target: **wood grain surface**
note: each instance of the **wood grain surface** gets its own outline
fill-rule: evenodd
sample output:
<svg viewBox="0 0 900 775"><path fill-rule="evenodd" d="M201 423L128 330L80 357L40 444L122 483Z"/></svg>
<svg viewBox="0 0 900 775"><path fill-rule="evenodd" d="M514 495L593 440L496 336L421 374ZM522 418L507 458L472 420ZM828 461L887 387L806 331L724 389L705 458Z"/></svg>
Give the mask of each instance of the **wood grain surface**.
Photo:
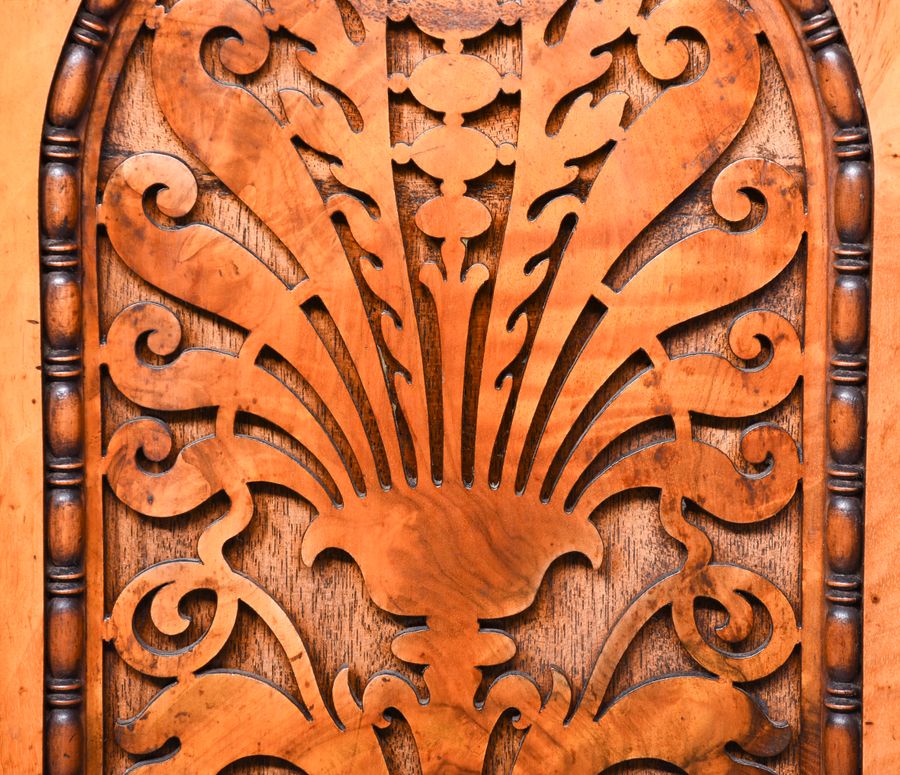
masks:
<svg viewBox="0 0 900 775"><path fill-rule="evenodd" d="M897 664L900 635L900 580L896 560L900 544L897 528L896 488L891 480L900 456L900 440L897 433L898 389L891 373L900 353L898 292L900 288L900 224L896 216L900 202L900 63L895 42L900 31L900 6L890 0L835 0L834 6L849 42L860 77L872 128L875 165L874 271L872 293L872 327L868 459L869 483L866 518L866 558L864 624L864 715L863 738L864 771L876 773L895 771L900 760L900 681Z"/></svg>
<svg viewBox="0 0 900 775"><path fill-rule="evenodd" d="M889 367L878 365L890 363L900 347L896 333L893 297L900 282L896 277L896 251L885 249L899 241L890 212L896 212L900 191L891 184L890 170L896 163L891 144L897 129L896 90L897 76L893 66L891 37L900 25L900 9L891 10L887 2L860 3L834 0L834 6L843 24L859 66L872 122L878 184L876 188L875 278L873 290L873 313L871 402L872 422L869 434L869 458L870 480L868 492L867 534L865 692L865 743L866 771L889 772L897 756L897 704L893 696L893 674L896 610L899 585L889 560L895 542L892 522L893 498L890 485L892 450L898 444L891 431L894 406ZM10 523L22 531L17 547L24 541L35 548L33 553L17 551L3 569L9 579L0 593L7 609L14 606L20 613L14 629L3 629L0 645L5 661L18 667L7 672L8 689L4 684L2 714L4 732L9 732L0 748L0 760L6 768L18 767L18 771L38 771L39 746L33 737L40 734L40 647L24 633L39 633L41 605L34 602L41 597L43 565L40 559L39 517L31 520L20 515ZM504 624L519 643L520 651L532 654L532 663L524 662L522 668L537 675L551 663L575 665L591 630L607 628L621 606L607 597L610 590L591 590L594 574L586 564L565 563L551 566L548 580L528 614ZM302 603L290 612L293 618L311 622L308 629L322 632L328 644L313 650L318 675L332 680L343 661L351 661L353 669L362 676L397 658L377 645L396 627L396 622L369 601L359 572L345 557L326 553L317 565L327 581L329 603L325 604L320 596L318 604L307 607ZM3 151L13 150L4 178L4 213L11 211L16 216L7 220L12 225L4 269L11 268L17 272L16 293L10 296L1 313L10 331L30 330L20 325L20 319L36 319L28 311L29 298L33 306L37 304L36 217L29 223L23 202L36 201L37 179L22 182L21 188L10 186L11 175L18 175L31 157L37 170L37 146L40 134L40 122L35 119L36 131L28 137L22 124L19 143L14 136ZM5 387L3 417L6 433L3 451L16 449L15 477L8 462L3 465L3 480L13 484L4 490L4 516L8 507L28 502L39 509L41 467L17 464L28 448L6 446L6 439L21 438L26 446L30 442L40 456L40 440L23 431L38 421L40 400L37 379L22 379L22 373L27 374L28 352L32 352L34 362L39 358L37 337L33 332L24 349L26 366L22 369L22 342L4 339L14 350L3 361L10 374L10 384ZM307 506L280 491L263 488L254 493L258 520L262 519L271 533L264 535L257 530L250 532L228 557L276 590L288 571L293 572L294 566L267 565L263 558L286 551L298 558L302 551L298 534L302 532ZM655 536L648 528L652 515L646 503L638 499L624 500L620 498L612 501L603 519L610 523L603 537L608 554L604 561L612 574L617 573L623 601L640 590L641 573L655 573L651 565L636 576L631 594L627 575L639 559L654 553L659 555L661 569L676 558L666 559L667 548L665 533ZM252 670L275 670L273 678L290 680L290 666L277 655L277 645L265 631L241 614L234 648L225 655L234 664L241 664ZM667 651L659 645L666 636L664 628L655 620L625 661L626 667L614 677L614 695L643 676L647 677L672 668L677 641ZM201 196L199 213L203 218L217 218L219 224L231 224L243 235L248 235L248 220L239 207L225 201L221 191L216 191L213 178L200 175ZM165 559L180 551L184 537L172 530L155 533L144 557L135 557L132 571L125 566L115 571L121 581L108 580L108 594L112 594L145 564L145 559ZM381 747L388 752L391 771L412 772L415 751L409 729L402 721L394 721L388 735L391 739ZM55 2L60 10L43 12L42 20L53 19L54 25L41 24L41 32L34 32L35 40L57 40L57 52L72 11L64 2ZM594 610L607 609L606 620L594 620L589 617L542 632L542 622L552 621L584 600L592 600ZM725 532L715 532L715 524L711 521L705 527L713 538L717 559L744 558L748 545L735 540ZM799 673L778 688L755 687L768 700L770 713L789 709L799 677ZM34 29L34 9L28 3L11 3L10 7L11 29L22 30ZM404 471L424 461L401 449L397 453L385 449L383 461L373 461L377 471L395 464L399 453ZM151 534L134 532L123 519L119 536L111 534L111 541L124 549L146 541ZM762 536L780 547L797 545L798 537L770 532L768 525L765 530L748 536L757 550ZM198 416L185 425L171 423L178 444L208 426L208 420ZM38 73L41 61L38 57L11 58L5 53L3 63L12 62L10 73ZM15 88L23 89L22 79L4 78L4 89L11 83L11 97L4 90L2 104L28 104ZM275 759L253 765L239 765L235 772L279 772L283 769ZM698 346L708 347L710 343L701 332L686 332L680 344L687 352ZM125 119L121 135L131 141L154 131L153 127L142 127ZM504 129L502 117L488 118L479 128L502 142ZM126 684L121 685L123 708L130 703L149 700L153 693L150 688L130 694ZM436 454L450 465L466 466L466 451L451 449ZM503 760L502 749L514 747L516 739L512 727L506 739L492 739L488 746ZM780 772L791 772L796 751L791 747L779 760L767 759ZM197 624L202 627L204 608L210 611L209 602L201 598L190 604L197 615ZM114 148L103 161L110 172L125 156ZM767 299L772 304L788 304L793 291L786 285L781 294ZM188 336L199 336L205 330L197 317L189 317ZM343 617L356 623L357 631L352 633L340 628L328 630ZM421 673L407 672L407 679L421 692L426 689ZM722 443L721 427L705 430L709 442ZM192 519L195 539L200 535L204 513L199 513ZM282 594L303 599L303 591L300 587L282 588ZM570 677L578 681L591 667L587 664L580 668L573 667ZM561 633L559 640L571 646L555 652L547 647ZM147 298L145 289L132 284L133 300ZM53 50L44 66L45 75L49 77L56 54ZM221 345L239 340L222 328ZM626 518L639 519L638 529L624 521L617 528L611 525ZM647 763L622 771L657 771ZM272 252L282 269L288 266L285 254L279 259L275 247ZM250 424L238 428L249 433L259 433L260 429ZM778 560L765 571L779 576ZM204 210L204 186L208 187L208 209ZM347 470L348 477L365 475L363 471ZM107 669L116 670L112 657L107 655ZM441 400L438 389L427 400ZM399 672L406 672L403 662L395 662ZM628 543L638 536L644 536L640 544ZM34 294L27 295L29 283L34 284ZM34 115L39 116L43 110L42 100ZM128 300L123 295L115 302L121 305ZM21 13L22 26L16 27L15 22ZM785 576L779 583L791 587ZM249 239L267 240L264 234ZM435 471L433 459L425 462ZM26 605L28 593L33 597L32 603ZM789 415L783 415L780 421L789 422ZM5 197L11 191L15 203ZM125 420L127 412L115 415ZM117 280L110 274L108 280L113 283Z"/></svg>
<svg viewBox="0 0 900 775"><path fill-rule="evenodd" d="M0 555L0 651L3 667L0 679L0 772L40 773L42 767L43 691L43 624L44 590L42 426L38 211L39 155L46 102L62 44L78 3L73 0L54 0L51 8L26 0L10 0L3 8L7 24L0 35L0 111L3 115L0 148L0 212L4 226L0 247L0 316L3 332L0 342L0 502L4 547Z"/></svg>
<svg viewBox="0 0 900 775"><path fill-rule="evenodd" d="M823 299L828 175L808 58L778 4L759 3L759 18L725 1L683 2L510 6L469 3L460 19L443 16L441 3L417 3L386 21L376 6L279 2L268 15L245 3L180 1L163 10L136 3L121 21L84 143L86 201L100 205L83 211L86 281L89 496L109 484L91 510L104 532L104 765L116 772L138 759L155 769L271 771L273 756L311 773L351 770L431 773L652 771L665 762L698 773L733 767L728 741L790 774L818 759L815 746L801 760L801 716L813 731L820 713L820 597L823 425L824 388L826 319L804 313ZM808 462L803 501L798 494L801 438ZM796 653L802 609L810 648ZM691 720L676 734L676 706Z"/></svg>

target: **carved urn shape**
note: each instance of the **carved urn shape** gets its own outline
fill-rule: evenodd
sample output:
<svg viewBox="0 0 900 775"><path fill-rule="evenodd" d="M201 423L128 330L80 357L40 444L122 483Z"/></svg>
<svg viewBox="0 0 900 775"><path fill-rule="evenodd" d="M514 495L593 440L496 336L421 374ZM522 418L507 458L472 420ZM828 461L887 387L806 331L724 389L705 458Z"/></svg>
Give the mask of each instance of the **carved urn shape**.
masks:
<svg viewBox="0 0 900 775"><path fill-rule="evenodd" d="M246 755L278 756L311 775L389 772L375 732L401 716L410 724L424 775L482 774L492 733L506 713L523 736L512 771L592 775L631 759L662 759L697 775L759 771L732 751L772 757L788 745L791 730L773 720L741 685L771 675L788 661L800 638L794 608L775 583L742 565L715 562L714 541L691 514L699 512L720 524L750 526L780 517L797 492L802 470L795 430L758 417L790 400L802 373L804 354L795 322L762 304L736 306L790 271L802 254L806 217L804 174L761 153L737 154L734 145L760 98L764 37L752 4L727 0L472 2L341 0L178 0L160 5L138 4L154 101L184 153L146 147L114 160L102 184L97 220L117 259L156 294L119 309L105 331L100 359L114 389L148 414L122 422L110 435L101 465L115 499L150 519L172 519L218 503L192 554L145 568L117 593L103 635L133 669L168 683L120 732L119 741L150 772L214 772ZM365 677L360 697L343 669L327 693L311 667L303 629L263 586L228 560L227 546L255 520L257 484L275 484L300 496L312 510L299 557L284 557L284 565L307 573L327 549L343 550L360 569L372 603L392 615L416 619L391 642L396 658L424 669L421 685L393 671ZM679 564L640 592L598 644L594 666L577 690L559 669L547 678L509 669L518 646L503 622L531 607L551 565L566 554L586 556L597 574L606 573L597 511L615 495L649 491L662 529L679 551ZM617 694L612 675L642 628L657 615L666 616L696 672L664 675ZM259 616L286 654L298 691L216 666L244 608ZM147 601L154 628L173 639L189 630L182 603L200 589L215 593L214 613L196 642L167 651L146 643L134 625ZM721 351L671 349L666 333L717 314ZM204 215L210 185L216 185L274 249ZM234 331L232 349L209 348L189 336L194 313ZM209 434L176 445L171 419L196 409L210 412ZM698 434L696 417L745 423L728 451ZM703 216L700 228L661 227L686 195ZM727 615L715 630L702 627L695 611L700 600L714 600ZM635 430L661 420L662 432L646 444L620 446ZM614 86L617 71L638 70L634 95ZM769 630L763 643L745 646L761 617ZM226 747L201 734L212 718ZM248 415L266 424L264 433L243 428ZM670 734L686 714L693 720L683 734ZM172 755L158 753L173 736L180 744ZM290 262L298 274L287 280L278 261ZM272 74L300 73L284 84Z"/></svg>

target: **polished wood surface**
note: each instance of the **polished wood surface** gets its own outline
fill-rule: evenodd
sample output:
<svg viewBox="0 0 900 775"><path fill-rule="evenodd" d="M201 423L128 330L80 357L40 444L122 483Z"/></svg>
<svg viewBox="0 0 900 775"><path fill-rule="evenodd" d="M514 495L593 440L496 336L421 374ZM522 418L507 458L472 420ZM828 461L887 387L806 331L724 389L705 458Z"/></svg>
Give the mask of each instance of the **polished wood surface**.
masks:
<svg viewBox="0 0 900 775"><path fill-rule="evenodd" d="M397 466L397 456L399 453L400 459L400 466L405 473L412 471L418 472L420 466L425 456L421 454L421 441L418 445L415 440L411 444L405 441L400 441L400 451L385 448L383 453L373 452L370 464L373 467L368 469L368 475L372 476L374 470L374 475L379 481L383 481L383 473L386 469L390 473L392 470L392 466ZM858 303L854 300L860 298L859 283L847 282L844 288L843 297L848 299L847 304L835 306L835 322L841 324L834 329L837 338L836 341L846 347L848 351L852 351L854 346L859 346L860 341L858 333L860 324L858 316L854 317L852 310L859 308L854 306ZM852 534L854 530L858 530L859 521L857 516L850 510L844 510L837 514L837 518L831 522L836 526L834 536L834 540L844 553L841 557L850 558L847 562L852 562L855 554L858 554L858 550L851 544L846 544L846 536ZM456 451L455 444L448 449L441 449L439 453L432 455L431 460L426 457L425 461L426 465L433 463L433 458L440 455L441 461L441 468L439 469L432 465L431 468L432 478L435 478L434 474L437 470L439 476L443 474L447 469L453 470L453 466L465 467L471 465L473 472L477 470L478 461L477 452L472 452L472 463L465 462L465 454L462 450ZM857 173L857 169L851 166L847 171L847 182L843 189L843 198L841 198L840 191L837 201L839 211L845 212L852 207L852 203L860 199L858 189L860 177ZM346 489L349 485L354 491L358 489L360 476L364 481L367 474L364 464L358 467L351 465L348 466L334 465L336 461L332 460L330 465L325 463L324 469L330 472L333 469L339 472L337 478L345 477L349 482L343 481L343 488ZM440 390L425 399L426 406L432 405L436 399L439 404L452 407L454 403L453 396L455 395L452 389L452 379L443 382ZM837 450L840 455L854 456L858 457L861 453L861 448L851 435L843 437L833 437L833 441L837 441L839 445L832 444L832 448ZM453 428L452 422L462 423L464 428L467 422L464 413L456 409L448 409L449 417L443 417L443 428ZM539 474L542 469L550 470L550 467L545 463L541 463L541 449L532 449L530 453L533 464ZM437 276L433 277L431 285L428 285L425 276L422 279L434 293L434 289L438 289L438 293L443 290L443 286L447 284L446 277L440 273ZM842 647L843 650L836 654L834 658L839 661L843 658L845 654L850 654L850 659L858 659L858 647L847 641L851 644L846 648ZM844 422L849 423L859 422L859 415L854 413L853 409L854 403L854 396L847 394L847 406L850 410L849 414ZM689 743L686 743L686 747L681 754L676 754L673 749L673 756L681 755L690 759L692 756L695 760L700 754L695 750L691 750ZM196 756L213 755L201 746L199 749L192 749L184 752L184 756ZM685 385L689 386L691 384L688 378L691 377L689 369L683 377L679 377L677 380L673 377L672 385ZM772 738L760 749L760 753L773 752L777 742L777 738ZM328 482L324 490L330 490L329 496L333 494L335 490L342 491L342 483L336 481ZM857 212L848 222L850 226L856 228L854 225L866 220L865 212L861 214ZM529 496L531 485L527 484L532 481L528 476L534 476L536 481L540 478L537 474L529 472L530 473L524 476L524 483L529 486L526 488L525 499ZM564 681L558 688L554 688L552 696L558 694L564 697L567 689ZM339 461L342 460L341 456L335 454L336 448L332 446L332 451L329 453L327 447L320 447L319 451L326 450L323 454L330 454L333 459L337 457ZM553 474L558 482L566 483L565 474L560 475L559 466L557 462L557 469ZM604 718L608 718L610 725L610 730L615 729L616 718L615 714L608 713ZM402 514L404 509L399 502L394 504L392 514ZM387 330L395 333L402 330L393 324L393 322L388 321ZM427 713L422 713L423 719L421 719L421 727L424 731L428 724ZM664 703L668 702L667 696L664 692L656 698L656 702L660 703ZM424 696L433 689L430 684L426 687L419 686L416 690L421 692L425 690ZM406 403L403 407L403 411L412 413L416 410L410 406L408 398ZM458 304L447 304L446 308L453 312L457 311L460 308ZM363 546L356 551L363 554L367 551L374 551L373 547ZM437 452L436 444L432 443L428 445L428 454ZM522 447L527 447L527 428L525 433L519 432L520 436L526 436L525 440L519 442ZM447 504L443 508L449 508L452 513L453 507L449 506L455 496L451 495L447 499ZM469 281L478 281L478 277L473 275L472 277L469 276L471 268L464 277ZM252 703L255 701L253 691L247 691L248 702ZM345 704L342 706L345 712L353 713L355 712L351 706ZM307 109L303 106L302 99L297 105L296 110L301 112ZM334 154L339 158L343 159L346 152L346 143L341 146L344 149L341 154ZM179 360L185 358L191 351L189 348L179 356ZM488 499L482 508L490 509L494 508ZM394 345L400 351L404 346L403 341L399 341ZM269 762L269 771L275 771L272 767L277 769L277 765L273 762ZM414 514L419 513L419 509L415 504L410 507ZM416 487L410 487L410 491L417 491L422 485L418 481ZM612 739L618 740L622 740L622 734L615 733ZM527 761L527 751L523 751L523 756L526 757L522 759L522 767ZM397 485L384 498L390 498L390 495L397 492ZM341 689L337 694L343 696L346 701L349 694L343 693ZM324 109L322 105L313 105L313 108L320 111ZM445 332L439 331L442 346L444 342L443 336ZM422 367L424 372L427 374L428 364L424 363ZM388 294L391 289L383 289L378 293ZM379 415L377 409L373 412L377 423ZM402 446L405 444L409 444L412 454ZM461 195L456 201L458 202L469 198ZM779 765L776 768L780 771L790 771ZM150 435L155 438L156 430L149 430ZM602 436L600 439L595 439L592 443L601 444ZM509 149L502 151L498 151L498 159L501 153L509 153ZM296 417L292 417L289 422L300 422ZM387 595L391 594L392 590L388 588L383 593ZM319 487L318 483L309 483L312 488ZM735 707L731 712L739 714L740 710ZM532 731L539 729L540 722L532 728ZM215 740L208 740L206 745L215 744ZM275 754L281 749L277 748L280 744L274 745ZM615 751L615 747L613 744L610 748L612 756ZM416 715L409 709L406 715L411 716ZM470 496L471 490L466 493L466 496L460 496L460 499ZM419 425L419 433L423 435L429 435L423 433L423 429ZM740 354L740 343L737 348L733 351ZM544 457L549 455L552 459L554 456L546 452L543 452ZM520 696L517 701L524 704L524 699ZM502 655L502 646L497 646L500 655ZM412 646L414 657L416 654L415 649L419 646ZM851 620L851 627L858 627L858 621L855 625ZM191 712L199 712L196 706L194 706ZM230 742L238 749L239 745L233 741ZM358 230L361 224L357 221L355 226ZM502 687L498 685L495 691L499 692ZM442 486L446 486L447 482L442 479ZM504 489L502 485L499 491L502 495ZM673 687L672 691L678 692L678 687ZM392 726L396 727L399 722L394 721ZM264 735L266 730L262 729L259 734ZM774 349L776 353L781 353L776 346ZM346 181L341 181L352 187L357 187L352 184L347 184ZM503 474L503 467L501 466L498 471ZM724 704L723 707L730 707L723 699ZM738 333L738 338L733 341L740 342L740 337ZM843 640L843 636L838 635L838 640ZM550 500L551 504L556 495L549 493L554 496ZM370 248L371 252L378 255L376 251ZM888 587L882 587L882 592L885 589L890 589L889 585ZM396 642L399 646L403 639L401 639ZM358 691L358 683L356 688L349 691ZM365 260L360 266L367 266ZM831 771L852 771L845 769ZM889 440L885 439L882 443L887 444ZM161 732L164 730L164 725L159 728ZM176 432L180 434L182 431L176 428ZM545 712L549 711L551 707L547 706ZM449 199L453 197L445 197L437 197L440 198ZM548 428L552 430L553 426L548 424ZM315 733L311 732L313 736L309 739L314 739ZM442 95L438 95L435 99L440 99ZM453 334L458 337L459 333L458 331ZM839 612L840 616L844 616L844 612ZM408 656L410 656L410 652L403 652ZM249 734L248 737L253 738L254 734ZM319 237L317 234L317 239L326 238L328 237ZM364 423L364 424L366 428L372 427ZM845 621L839 617L838 622ZM502 520L502 509L499 512ZM392 585L388 583L384 586L389 587ZM203 759L198 760L194 760L195 764ZM345 217L350 220L349 213ZM441 508L441 504L437 504L437 508ZM525 514L523 516L527 519L529 515ZM461 285L469 284L466 282L462 282ZM464 300L470 297L462 296ZM308 422L307 424L308 428L312 427ZM454 431L452 436L456 436L456 431ZM347 204L348 209L353 205ZM223 737L216 740L228 739ZM407 343L407 353L409 349L409 345ZM749 348L746 352L753 352ZM611 428L605 432L612 432ZM847 526L842 529L841 524ZM837 635L837 631L835 631L832 635ZM357 213L358 216L362 216L362 213ZM752 460L752 457L748 457L747 460ZM285 101L285 106L287 109L287 101ZM876 281L876 294L878 286ZM457 385L459 384L459 380L457 376ZM348 438L347 445L351 443ZM505 158L508 164L508 157L504 157ZM415 429L410 429L413 430L413 436L415 433ZM488 455L490 455L491 450L488 450ZM275 627L280 632L285 632ZM371 239L377 239L374 235ZM537 403L541 403L538 397ZM582 451L576 449L576 453ZM261 607L265 610L265 604ZM340 680L337 687L340 688ZM503 698L511 701L508 697ZM548 461L552 464L554 460ZM749 453L752 455L752 448ZM879 578L876 577L876 584ZM376 202L380 201L376 197ZM354 228L353 223L350 228ZM446 433L443 438L447 438ZM397 437L402 439L402 435ZM444 492L449 492L449 490L444 490ZM525 721L521 723L525 726ZM877 751L877 747L872 749ZM394 299L398 298L395 294ZM331 138L325 138L332 141ZM353 166L345 164L344 166ZM354 230L354 236L357 236ZM876 271L876 280L878 275ZM171 355L165 358L171 358ZM210 388L204 388L206 391ZM431 426L429 426L429 431L431 430ZM581 449L587 449L586 446ZM443 466L446 462L446 468ZM477 489L477 483L474 488ZM646 694L649 697L651 693ZM539 717L545 714L541 713ZM881 761L890 761L886 759ZM842 766L847 763L842 764L838 762ZM469 300L464 303L468 304ZM630 723L628 728L631 729ZM407 144L413 145L411 142ZM468 237L465 239L473 239ZM426 362L427 360L427 352L426 354ZM786 363L790 363L789 359ZM384 419L384 415L380 416ZM460 417L463 419L455 419ZM607 547L608 553L609 551L609 547ZM248 725L247 729L251 729ZM593 730L590 734L594 734ZM303 120L298 118L298 121ZM160 202L161 206L164 203ZM540 263L537 268L540 268ZM177 351L172 352L177 354ZM165 360L162 364L165 365ZM769 368L772 368L771 363ZM843 442L846 438L846 443ZM570 479L572 474L569 474ZM388 604L393 606L393 603ZM849 653L846 649L849 648ZM854 658L853 654L857 655ZM589 729L594 729L590 726ZM637 749L632 749L632 752ZM402 333L400 337L402 340ZM442 397L440 393L444 394ZM365 431L369 433L372 431ZM367 182L371 183L371 180ZM829 541L833 540L829 538Z"/></svg>
<svg viewBox="0 0 900 775"><path fill-rule="evenodd" d="M4 116L0 149L0 207L5 231L0 243L1 313L4 334L0 339L0 395L4 396L0 413L0 517L3 525L4 549L0 557L0 657L3 667L0 683L0 772L40 773L43 759L44 696L43 659L44 556L42 439L41 360L38 219L39 181L37 171L46 101L65 35L78 4L73 0L55 2L51 10L26 0L13 0L3 6L8 25L0 35L0 111Z"/></svg>
<svg viewBox="0 0 900 775"><path fill-rule="evenodd" d="M900 256L895 246L900 242L900 225L895 217L900 200L900 68L895 42L900 31L900 6L887 0L836 0L834 5L849 42L859 74L872 124L875 161L874 266L872 289L872 334L867 467L870 481L866 503L866 557L864 619L864 679L863 772L891 772L900 760L900 684L898 678L897 659L900 630L897 613L900 608L900 575L895 561L900 544L897 529L896 489L891 478L900 450L896 428L898 392L891 368L900 356L900 338L897 334L898 310L897 295L900 288Z"/></svg>
<svg viewBox="0 0 900 775"><path fill-rule="evenodd" d="M405 9L282 2L265 14L242 2L181 0L165 10L135 4L122 23L136 35L114 48L126 68L109 108L97 101L85 147L106 127L98 160L97 271L87 262L86 315L99 330L99 351L88 333L86 380L90 437L104 449L88 493L105 477L105 638L135 674L109 656L108 704L135 715L107 735L106 762L143 755L150 770L215 770L257 753L287 761L306 771L469 773L495 771L594 773L624 762L662 760L694 772L740 769L725 745L770 759L788 748L798 728L799 692L819 696L817 670L793 685L785 662L797 667L799 597L746 563L721 560L716 546L746 527L796 524L801 466L798 380L811 404L822 401L823 319L806 321L806 357L801 355L802 294L821 295L824 277L804 266L823 246L825 169L804 169L798 147L823 166L813 89L801 85L806 54L784 29L761 47L759 18L721 0L660 3L643 16L640 3L468 7L456 21L428 2ZM665 546L685 549L675 562L637 558L643 580L577 657L591 662L579 686L568 667L549 669L545 640L535 670L517 659L516 619L533 605L551 565L571 574L573 553L587 558L605 595L618 587L605 556L621 556L602 523L633 513L619 495L634 491ZM390 642L389 673L371 676L351 651L349 667L333 672L314 657L322 636L283 595L294 575L314 597L336 549L358 566L365 586L350 597L415 626L391 634L387 619L361 642L377 654ZM267 548L250 564L228 550L281 500L260 481L295 492L286 514L303 526L295 546L307 570ZM679 642L684 668L614 677L654 618ZM270 676L276 662L239 673L228 644L249 643L240 610L252 610L287 657L288 676ZM772 570L782 582L821 559L819 547L790 531ZM776 674L787 683L767 692L795 723L774 719L737 686ZM216 594L198 632L178 612L199 589ZM416 744L412 755L373 732L398 726L397 713ZM709 599L728 613L715 632L697 621ZM177 538L180 515L197 524L196 554ZM166 545L145 530L146 518L173 523ZM803 516L813 526L822 518L814 481ZM780 761L785 773L801 765L797 739ZM351 617L338 621L341 640L360 639ZM168 682L153 698L136 673ZM665 212L677 199L695 214L674 220ZM797 85L780 80L772 58L797 75ZM84 252L94 250L91 210L87 209ZM817 412L809 411L806 434L822 434ZM171 757L158 751L175 734L182 744ZM651 638L640 650L674 657ZM206 43L223 26L240 37ZM791 140L767 141L774 124ZM134 112L152 98L160 113ZM693 719L674 735L678 712ZM91 156L82 185L93 190ZM694 43L666 41L679 29ZM150 551L130 558L136 540ZM657 145L676 126L670 148Z"/></svg>

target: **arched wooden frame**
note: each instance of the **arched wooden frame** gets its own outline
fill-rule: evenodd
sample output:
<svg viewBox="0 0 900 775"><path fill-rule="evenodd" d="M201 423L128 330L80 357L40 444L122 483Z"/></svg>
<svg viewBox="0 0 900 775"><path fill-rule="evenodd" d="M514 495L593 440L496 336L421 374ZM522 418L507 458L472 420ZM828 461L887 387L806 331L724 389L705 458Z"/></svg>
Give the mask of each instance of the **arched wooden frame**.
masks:
<svg viewBox="0 0 900 775"><path fill-rule="evenodd" d="M93 357L83 351L82 302L82 252L91 250L91 219L84 217L82 197L100 145L82 147L90 106L95 99L109 99L112 86L97 86L107 68L117 66L106 59L110 36L134 34L121 20L133 24L119 0L85 0L62 57L48 107L41 175L41 233L47 512L46 516L48 601L46 627L48 719L46 729L46 767L49 772L93 771L98 731L84 725L100 708L100 691L85 691L86 670L99 670L99 637L91 637L85 651L86 613L96 592L84 583L94 575L96 530L85 510L83 482L86 462L85 405L82 358ZM786 34L786 18L803 33L819 94L791 93L811 118L819 114L834 147L806 148L808 175L828 169L828 181L817 181L831 192L821 231L832 237L833 268L809 267L828 289L818 300L828 303L831 348L827 359L828 389L825 483L824 568L816 582L823 584L822 627L809 629L823 634L821 665L821 708L806 709L805 719L822 724L823 771L840 775L859 771L861 701L860 676L862 543L866 410L866 389L872 174L864 109L851 60L832 12L824 0L792 0L783 7L773 0L765 8L767 33ZM815 648L805 649L804 666L819 659ZM817 450L808 442L807 452L814 457ZM804 594L815 593L805 580Z"/></svg>

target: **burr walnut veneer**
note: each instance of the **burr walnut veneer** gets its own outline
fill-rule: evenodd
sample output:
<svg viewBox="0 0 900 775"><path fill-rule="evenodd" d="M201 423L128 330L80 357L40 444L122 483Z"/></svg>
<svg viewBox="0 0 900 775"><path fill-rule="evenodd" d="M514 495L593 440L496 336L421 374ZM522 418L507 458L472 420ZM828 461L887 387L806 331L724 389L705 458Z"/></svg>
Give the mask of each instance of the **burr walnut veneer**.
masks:
<svg viewBox="0 0 900 775"><path fill-rule="evenodd" d="M45 770L50 773L420 773L424 775L658 773L856 773L860 771L862 543L873 174L866 116L848 49L826 0L84 0L63 51L47 108L40 175L47 556Z"/></svg>

